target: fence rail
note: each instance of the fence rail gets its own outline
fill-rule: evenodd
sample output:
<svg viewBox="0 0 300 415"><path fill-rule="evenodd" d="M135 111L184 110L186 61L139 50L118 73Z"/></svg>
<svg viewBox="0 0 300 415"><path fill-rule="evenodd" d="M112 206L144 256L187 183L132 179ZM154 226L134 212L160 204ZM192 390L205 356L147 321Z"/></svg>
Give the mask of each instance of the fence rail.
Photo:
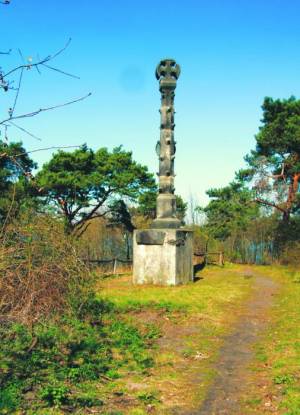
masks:
<svg viewBox="0 0 300 415"><path fill-rule="evenodd" d="M113 258L111 259L82 259L86 264L91 267L96 267L99 272L105 275L109 275L118 274L128 273L132 272L133 264L133 260L127 260L119 258ZM194 262L193 260L195 266L199 265L199 261L198 258L203 258L203 262L207 264L216 264L222 266L224 265L224 252L197 252L193 254L194 256Z"/></svg>
<svg viewBox="0 0 300 415"><path fill-rule="evenodd" d="M216 264L222 266L224 266L225 261L224 252L222 251L219 251L215 252L198 252L194 253L194 257L199 257L203 258L203 261L208 264Z"/></svg>
<svg viewBox="0 0 300 415"><path fill-rule="evenodd" d="M92 266L96 266L98 271L99 271L103 274L109 275L112 274L118 274L127 273L132 271L132 264L133 264L132 260L126 260L118 258L114 258L110 259L83 259L84 262L88 265L92 267Z"/></svg>

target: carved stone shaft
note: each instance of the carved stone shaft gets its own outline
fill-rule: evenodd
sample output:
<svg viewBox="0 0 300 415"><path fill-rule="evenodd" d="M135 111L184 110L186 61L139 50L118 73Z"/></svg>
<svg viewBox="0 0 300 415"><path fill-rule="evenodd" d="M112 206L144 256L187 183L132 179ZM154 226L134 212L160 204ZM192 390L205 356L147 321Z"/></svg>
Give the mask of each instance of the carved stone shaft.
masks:
<svg viewBox="0 0 300 415"><path fill-rule="evenodd" d="M156 77L159 81L159 89L161 93L161 105L160 112L161 116L160 135L160 140L156 146L156 151L159 158L159 193L157 199L157 216L152 225L153 228L179 228L182 224L176 217L176 198L174 194L175 190L174 185L174 163L176 148L176 144L174 138L174 100L177 81L180 74L180 67L173 59L165 59L160 62L156 69Z"/></svg>

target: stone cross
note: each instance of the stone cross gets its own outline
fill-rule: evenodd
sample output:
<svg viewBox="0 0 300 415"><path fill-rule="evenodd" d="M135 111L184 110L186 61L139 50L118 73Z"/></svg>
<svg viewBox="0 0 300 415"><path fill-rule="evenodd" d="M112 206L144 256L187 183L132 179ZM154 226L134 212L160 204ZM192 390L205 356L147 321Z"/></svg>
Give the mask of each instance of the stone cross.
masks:
<svg viewBox="0 0 300 415"><path fill-rule="evenodd" d="M156 68L156 77L159 81L161 96L161 110L160 141L156 144L156 149L159 160L159 192L157 198L157 215L151 226L155 229L135 229L133 237L133 284L175 285L188 283L193 280L193 232L181 226L181 222L176 217L176 198L174 194L174 162L175 156L174 125L174 93L180 72L180 66L172 59L163 59Z"/></svg>
<svg viewBox="0 0 300 415"><path fill-rule="evenodd" d="M176 148L176 143L174 139L174 112L174 100L177 81L180 74L180 66L172 59L163 59L158 65L156 69L156 77L159 82L159 88L161 95L161 105L160 112L161 116L160 133L160 139L156 146L156 151L159 158L159 193L157 197L157 212L156 217L151 226L153 228L178 228L182 225L180 221L176 216L176 198L174 194L175 189L174 186L174 163Z"/></svg>

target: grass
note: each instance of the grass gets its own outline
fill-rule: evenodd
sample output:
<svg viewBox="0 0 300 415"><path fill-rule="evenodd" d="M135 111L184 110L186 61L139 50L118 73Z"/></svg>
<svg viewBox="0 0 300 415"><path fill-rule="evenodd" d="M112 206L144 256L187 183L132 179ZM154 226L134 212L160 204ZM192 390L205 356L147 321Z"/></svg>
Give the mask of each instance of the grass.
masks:
<svg viewBox="0 0 300 415"><path fill-rule="evenodd" d="M251 293L253 279L249 278L248 272L266 276L279 284L279 289L268 317L269 321L266 331L255 346L255 359L252 363L249 371L252 387L243 401L242 414L266 414L271 412L282 415L300 415L300 286L299 272L293 272L283 267L248 267L228 265L224 268L210 267L205 269L196 283L177 287L132 286L129 278L109 279L99 284L100 296L113 302L121 313L136 321L136 325L144 325L156 313L155 324L159 329L154 336L158 343L158 348L153 350L154 365L147 379L137 375L127 377L127 386L132 383L138 385L134 390L127 388L126 394L138 396L155 396L151 406L155 408L153 413L169 413L176 407L187 411L199 407L215 375L213 368L225 335L230 331L241 310L242 304ZM136 403L138 413L144 414L146 401L141 404ZM128 407L123 414L135 414Z"/></svg>
<svg viewBox="0 0 300 415"><path fill-rule="evenodd" d="M255 267L262 273L280 284L280 288L276 297L274 303L270 316L270 323L262 338L256 346L256 360L251 366L253 373L253 390L251 391L252 401L251 408L259 413L265 413L272 409L283 415L300 415L300 304L300 285L298 281L298 273L282 267Z"/></svg>
<svg viewBox="0 0 300 415"><path fill-rule="evenodd" d="M149 308L161 309L170 312L180 311L189 314L196 313L207 313L213 318L218 318L222 316L224 311L223 306L227 304L231 305L239 301L248 290L252 282L240 277L243 267L227 265L225 268L212 267L208 268L201 272L201 278L195 283L173 287L163 287L147 285L136 286L132 285L130 277L122 277L118 279L107 279L99 283L98 287L101 298L109 300L115 304L120 311L131 311Z"/></svg>
<svg viewBox="0 0 300 415"><path fill-rule="evenodd" d="M150 337L156 345L152 350L153 366L146 377L140 373L127 373L121 378L116 381L116 385L124 390L127 397L134 399L132 405L128 405L124 408L116 404L115 409L123 409L124 414L144 413L149 408L157 414L161 413L168 414L176 407L186 410L198 407L214 377L213 363L216 359L225 334L229 332L236 318L239 308L252 291L252 280L244 277L243 267L229 265L223 268L209 267L201 272L201 277L194 283L176 287L136 286L132 285L130 277L107 278L99 282L98 287L99 297L112 303L122 316L141 331L146 327Z"/></svg>
<svg viewBox="0 0 300 415"><path fill-rule="evenodd" d="M41 322L31 329L21 324L8 324L0 329L1 342L0 347L0 414L20 414L37 415L73 413L87 413L88 408L102 408L110 393L120 393L118 387L114 389L114 381L122 376L122 372L131 371L144 376L153 365L153 360L149 352L152 346L152 338L156 336L152 327L145 327L143 334L132 324L121 317L108 302L94 300L80 309L80 315L76 318L64 318L45 324Z"/></svg>
<svg viewBox="0 0 300 415"><path fill-rule="evenodd" d="M20 325L7 327L1 332L0 357L0 414L61 415L70 412L75 414L100 413L104 415L120 415L171 414L175 410L188 412L199 408L215 375L214 365L225 337L232 329L243 309L243 305L252 292L253 280L247 271L267 276L281 285L269 315L270 323L255 347L256 354L248 375L252 378L252 386L243 402L243 414L265 414L271 410L277 415L300 415L299 365L300 361L300 286L298 274L281 267L248 267L227 265L223 268L207 267L196 282L176 287L132 286L130 275L99 279L96 288L97 300L82 308L78 318L72 320L62 319L59 324L38 324L32 332Z"/></svg>

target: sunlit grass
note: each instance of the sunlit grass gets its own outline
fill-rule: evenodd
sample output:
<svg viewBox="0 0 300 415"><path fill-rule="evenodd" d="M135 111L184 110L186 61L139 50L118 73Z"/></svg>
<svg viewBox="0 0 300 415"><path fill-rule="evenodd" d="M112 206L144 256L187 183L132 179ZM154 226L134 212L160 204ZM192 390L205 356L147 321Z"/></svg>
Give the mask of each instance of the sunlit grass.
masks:
<svg viewBox="0 0 300 415"><path fill-rule="evenodd" d="M270 320L271 322L262 338L255 347L256 355L256 360L251 367L254 373L253 385L255 385L251 394L251 399L246 400L251 407L257 411L264 413L264 406L268 402L269 396L272 396L271 409L278 410L285 415L300 415L300 285L295 278L295 272L283 267L254 267L256 271L269 277L281 285L274 300L273 306L270 312ZM264 389L260 386L265 383Z"/></svg>
<svg viewBox="0 0 300 415"><path fill-rule="evenodd" d="M160 325L161 334L167 338L171 336L170 344L164 344L164 338L153 351L155 364L150 376L146 379L136 374L127 376L127 385L131 383L141 384L141 389L137 393L147 397L150 390L157 399L150 404L155 407L156 413L171 413L172 409L177 406L187 409L192 408L198 408L206 393L208 387L211 383L215 375L213 364L216 359L225 336L231 329L239 313L239 309L252 292L253 279L245 277L245 268L241 266L225 266L224 268L214 267L208 267L200 273L196 282L176 287L147 286L143 285L136 286L132 284L130 276L100 280L97 285L98 296L115 304L121 315L126 315L130 321L136 321L137 326L146 324L143 320L148 313L157 313L156 324ZM134 409L142 412L145 405L144 401L140 401L140 407ZM174 330L173 334L168 333L169 329ZM135 413L128 410L125 414ZM126 386L124 380L119 380Z"/></svg>
<svg viewBox="0 0 300 415"><path fill-rule="evenodd" d="M138 319L139 312L147 310L157 310L178 324L178 331L188 324L199 326L198 332L184 338L181 350L172 349L156 350L155 361L155 368L151 376L147 378L145 389L157 390L157 396L165 395L170 402L170 414L172 405L182 400L191 406L197 407L205 397L208 388L215 376L214 365L225 335L231 331L242 309L242 305L251 294L254 281L250 274L265 275L280 285L269 314L269 324L261 339L255 346L255 360L251 366L253 388L244 399L244 413L268 413L269 395L274 397L270 407L285 415L300 415L300 285L297 278L297 272L281 267L257 266L247 267L227 264L224 268L208 267L198 275L202 278L194 283L182 286L174 287L134 286L128 276L115 279L108 279L98 283L98 295L113 302L122 314L131 313ZM154 403L157 411L168 413L168 404L163 401ZM207 357L197 362L194 360L198 352ZM195 387L195 368L201 376L197 378ZM144 408L135 408L138 413L143 413ZM145 390L140 393L147 395ZM135 376L135 381L141 380Z"/></svg>
<svg viewBox="0 0 300 415"><path fill-rule="evenodd" d="M190 284L173 287L168 287L140 285L133 285L130 277L122 277L118 279L106 279L98 283L99 294L102 298L111 300L120 310L137 309L144 307L152 307L157 309L161 308L167 311L181 311L189 314L194 313L207 313L207 318L222 318L226 307L235 304L237 305L248 293L251 286L251 280L243 278L242 272L244 267L238 266L229 266L223 268L213 267L204 269L199 275L199 280Z"/></svg>

